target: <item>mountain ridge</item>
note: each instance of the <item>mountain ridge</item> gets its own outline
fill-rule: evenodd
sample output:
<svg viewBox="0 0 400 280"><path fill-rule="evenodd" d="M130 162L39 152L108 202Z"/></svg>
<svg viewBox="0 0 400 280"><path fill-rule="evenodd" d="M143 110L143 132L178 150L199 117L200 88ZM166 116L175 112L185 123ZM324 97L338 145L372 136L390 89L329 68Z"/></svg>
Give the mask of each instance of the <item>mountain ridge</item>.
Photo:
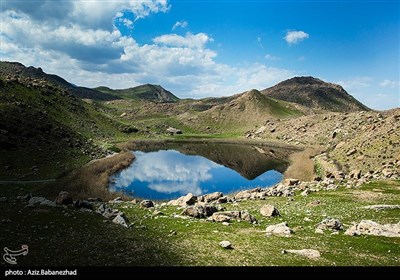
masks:
<svg viewBox="0 0 400 280"><path fill-rule="evenodd" d="M281 82L271 87L265 89L260 92L270 97L277 99L299 104L317 110L324 110L336 112L370 111L370 109L345 91L341 86L336 84L325 82L317 78L309 76L305 77L295 77Z"/></svg>

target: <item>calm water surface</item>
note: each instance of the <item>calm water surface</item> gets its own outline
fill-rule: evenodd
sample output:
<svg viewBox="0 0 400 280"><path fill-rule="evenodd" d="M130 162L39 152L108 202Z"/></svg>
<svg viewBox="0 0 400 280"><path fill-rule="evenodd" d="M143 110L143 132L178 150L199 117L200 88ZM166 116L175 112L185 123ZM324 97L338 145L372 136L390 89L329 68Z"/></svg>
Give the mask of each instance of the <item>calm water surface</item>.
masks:
<svg viewBox="0 0 400 280"><path fill-rule="evenodd" d="M242 158L232 157L233 153L229 151L232 147L227 146L222 149L220 145L215 151L207 147L207 158L199 155L193 155L193 151L186 154L175 149L163 149L145 152L137 150L133 151L136 157L134 161L129 167L114 175L111 179L110 191L121 191L132 196L147 199L173 199L189 193L200 195L217 191L221 191L225 194L236 191L260 186L265 187L279 183L284 176L280 173L286 168L286 164L270 157L253 148L246 152L241 151Z"/></svg>

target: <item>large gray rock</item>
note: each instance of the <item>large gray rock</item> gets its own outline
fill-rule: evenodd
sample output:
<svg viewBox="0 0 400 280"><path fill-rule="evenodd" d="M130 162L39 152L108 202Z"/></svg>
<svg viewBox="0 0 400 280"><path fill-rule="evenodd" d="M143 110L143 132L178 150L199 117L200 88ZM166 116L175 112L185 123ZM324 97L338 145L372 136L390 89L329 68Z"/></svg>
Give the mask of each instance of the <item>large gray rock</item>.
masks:
<svg viewBox="0 0 400 280"><path fill-rule="evenodd" d="M198 200L204 202L208 203L214 201L215 201L222 197L223 195L223 193L221 192L216 192L208 194L207 194L199 197Z"/></svg>
<svg viewBox="0 0 400 280"><path fill-rule="evenodd" d="M60 192L55 200L55 203L58 205L68 205L73 204L73 200L69 193L65 191L60 191Z"/></svg>
<svg viewBox="0 0 400 280"><path fill-rule="evenodd" d="M278 210L275 206L271 205L263 205L260 209L260 214L263 216L268 217L279 216L280 214Z"/></svg>
<svg viewBox="0 0 400 280"><path fill-rule="evenodd" d="M169 201L167 204L167 205L174 206L186 207L187 206L194 205L197 201L197 197L192 194L193 193L188 193L188 194L177 199Z"/></svg>
<svg viewBox="0 0 400 280"><path fill-rule="evenodd" d="M272 235L285 236L290 236L292 232L293 232L291 228L288 227L286 222L284 222L277 224L268 226L266 229L266 235L268 236Z"/></svg>
<svg viewBox="0 0 400 280"><path fill-rule="evenodd" d="M220 223L227 222L231 221L231 219L233 218L227 215L222 212L217 212L212 215L212 216L208 218L208 220L216 222L222 222Z"/></svg>
<svg viewBox="0 0 400 280"><path fill-rule="evenodd" d="M187 215L196 218L205 218L210 216L217 212L217 208L215 206L207 205L192 205L194 206L189 206L183 210L182 214L185 215Z"/></svg>
<svg viewBox="0 0 400 280"><path fill-rule="evenodd" d="M282 253L290 253L306 257L312 259L316 259L320 257L321 256L319 251L318 250L310 249L303 249L299 250L283 250Z"/></svg>
<svg viewBox="0 0 400 280"><path fill-rule="evenodd" d="M352 236L363 235L385 236L386 237L400 237L400 223L394 224L383 224L383 225L370 220L362 220L359 224L355 224L350 227L344 234Z"/></svg>
<svg viewBox="0 0 400 280"><path fill-rule="evenodd" d="M326 218L319 223L318 223L316 228L322 230L341 230L343 227L342 223L337 219L328 217L329 218Z"/></svg>
<svg viewBox="0 0 400 280"><path fill-rule="evenodd" d="M208 219L215 222L228 222L232 220L242 220L247 221L251 223L257 222L257 220L246 210L242 210L244 211L226 211L213 213L213 215Z"/></svg>
<svg viewBox="0 0 400 280"><path fill-rule="evenodd" d="M43 197L33 197L28 201L28 205L31 206L41 205L42 206L50 206L52 207L56 206L56 203L47 199Z"/></svg>
<svg viewBox="0 0 400 280"><path fill-rule="evenodd" d="M129 222L126 216L125 215L120 213L120 214L117 215L112 221L113 223L121 225L125 227L129 227Z"/></svg>

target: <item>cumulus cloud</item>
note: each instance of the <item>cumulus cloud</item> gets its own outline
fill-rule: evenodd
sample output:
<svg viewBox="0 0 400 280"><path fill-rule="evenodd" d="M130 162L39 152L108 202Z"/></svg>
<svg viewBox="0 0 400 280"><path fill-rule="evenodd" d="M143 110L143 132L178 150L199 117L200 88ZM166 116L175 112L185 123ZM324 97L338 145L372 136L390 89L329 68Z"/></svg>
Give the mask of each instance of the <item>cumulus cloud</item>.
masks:
<svg viewBox="0 0 400 280"><path fill-rule="evenodd" d="M294 75L292 71L270 67L256 63L233 67L216 61L217 53L208 46L214 39L204 32L194 34L189 32L184 35L172 34L161 34L152 39L150 43L142 44L130 35L121 34L120 24L132 29L138 19L143 19L151 13L167 12L171 7L166 0L138 1L100 1L74 1L70 0L62 1L39 0L26 2L14 1L4 1L1 17L2 21L2 31L0 38L2 45L0 52L1 60L18 61L28 66L42 67L46 72L60 75L75 84L91 87L103 85L113 88L124 88L146 83L160 84L181 97L198 97L230 95L253 88L261 89ZM186 24L180 21L180 27Z"/></svg>
<svg viewBox="0 0 400 280"><path fill-rule="evenodd" d="M181 28L186 28L188 26L188 22L186 21L178 21L173 25L172 30L174 30L180 27Z"/></svg>
<svg viewBox="0 0 400 280"><path fill-rule="evenodd" d="M176 47L181 47L196 48L200 49L204 48L207 43L213 41L213 39L208 36L208 35L204 33L200 33L196 34L187 33L185 37L175 34L168 34L157 37L153 39L153 42L159 44L163 44L167 46Z"/></svg>
<svg viewBox="0 0 400 280"><path fill-rule="evenodd" d="M380 83L378 84L382 87L389 87L394 88L400 86L400 82L396 81L393 81L386 79L384 80Z"/></svg>
<svg viewBox="0 0 400 280"><path fill-rule="evenodd" d="M309 34L308 34L303 31L288 31L285 36L284 38L285 40L289 45L296 44L308 38L309 38Z"/></svg>

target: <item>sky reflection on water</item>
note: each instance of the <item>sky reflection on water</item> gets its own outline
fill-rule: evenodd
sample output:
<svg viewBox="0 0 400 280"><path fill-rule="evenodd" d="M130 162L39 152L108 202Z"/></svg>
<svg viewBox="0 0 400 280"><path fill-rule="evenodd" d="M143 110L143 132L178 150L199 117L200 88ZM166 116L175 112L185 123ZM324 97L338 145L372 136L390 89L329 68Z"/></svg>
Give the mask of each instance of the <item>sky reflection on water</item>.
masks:
<svg viewBox="0 0 400 280"><path fill-rule="evenodd" d="M274 185L282 180L282 174L274 170L269 170L252 180L248 180L235 171L201 156L193 155L186 155L174 150L162 150L154 152L148 152L134 151L135 156L135 160L128 168L123 170L112 177L112 182L109 187L113 191L122 191L133 196L148 199L173 199L185 195L190 192L195 195L200 195L217 191L221 191L225 194L242 189L248 189L260 186L264 187Z"/></svg>

